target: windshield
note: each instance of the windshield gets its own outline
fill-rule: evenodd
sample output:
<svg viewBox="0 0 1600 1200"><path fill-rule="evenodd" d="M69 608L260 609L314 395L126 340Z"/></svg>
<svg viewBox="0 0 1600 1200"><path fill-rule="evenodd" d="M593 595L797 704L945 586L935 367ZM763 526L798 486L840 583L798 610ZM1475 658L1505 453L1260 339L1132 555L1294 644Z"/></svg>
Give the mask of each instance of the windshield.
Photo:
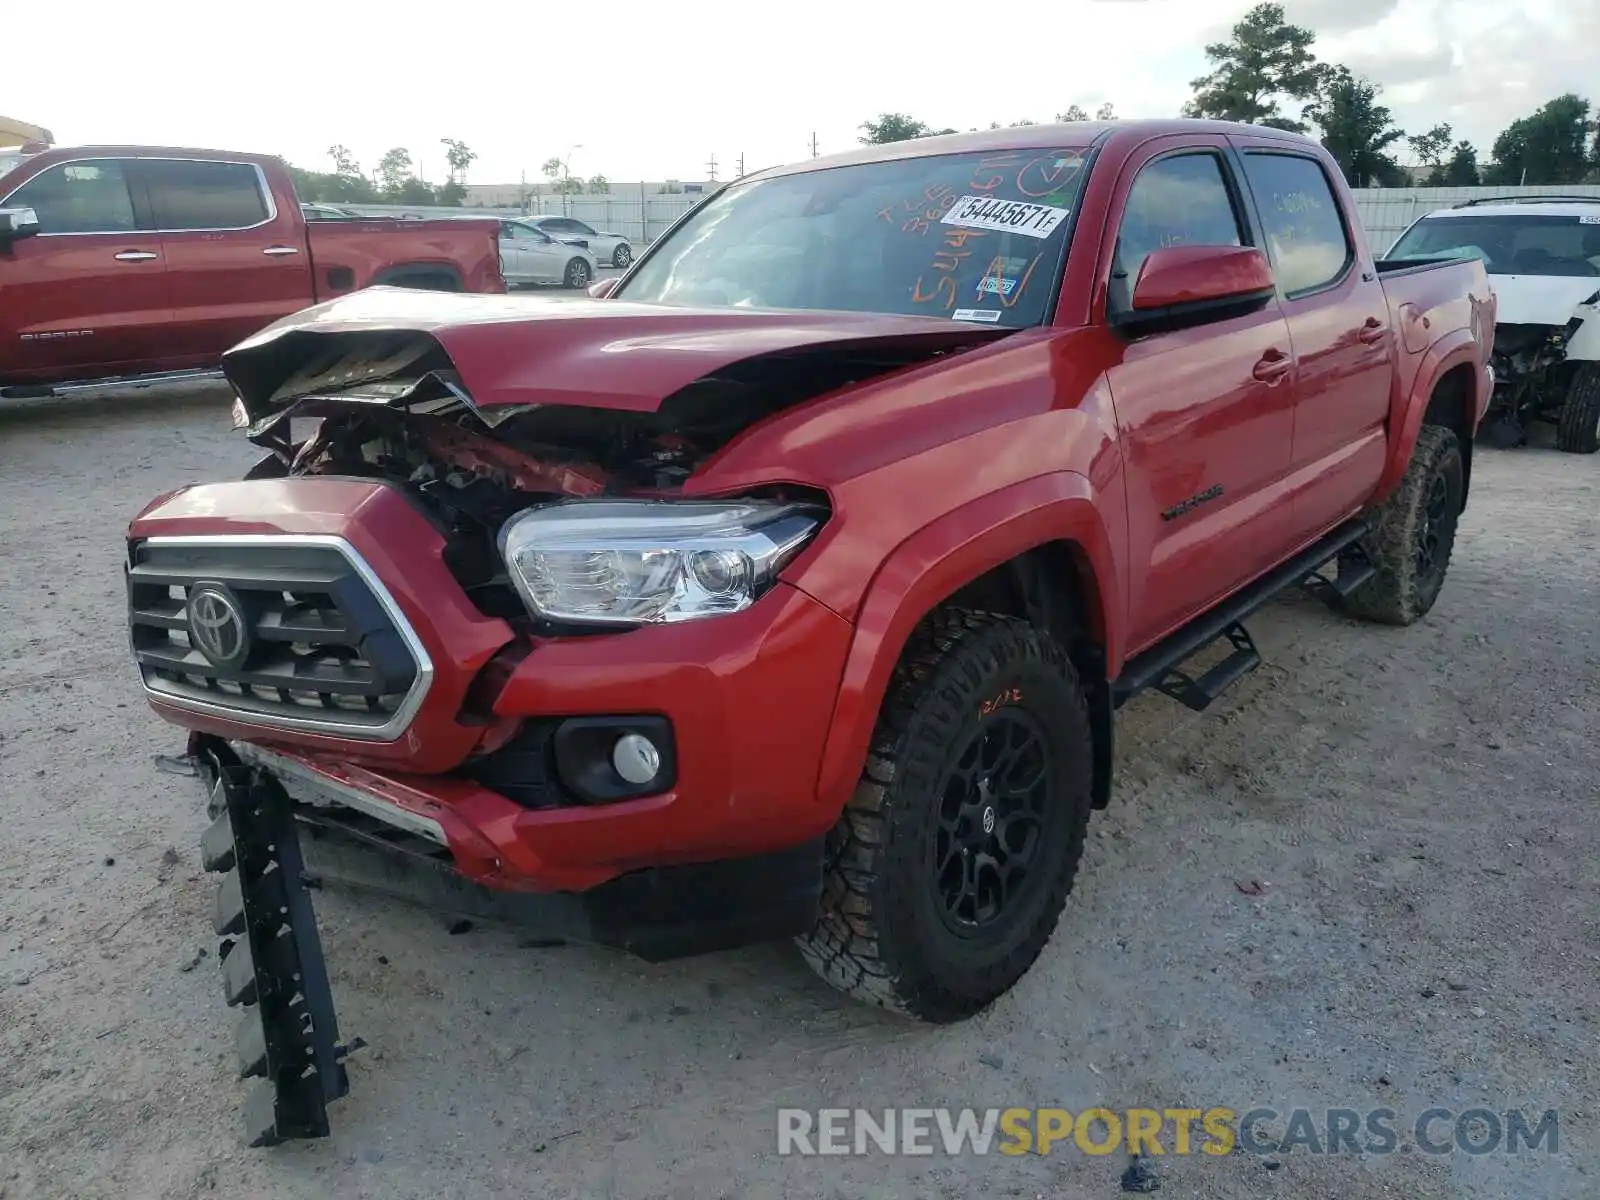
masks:
<svg viewBox="0 0 1600 1200"><path fill-rule="evenodd" d="M1388 259L1430 257L1477 257L1485 262L1488 273L1581 277L1600 276L1600 205L1596 205L1594 215L1504 214L1424 219L1412 227L1384 257Z"/></svg>
<svg viewBox="0 0 1600 1200"><path fill-rule="evenodd" d="M689 305L819 309L942 317L1018 327L1042 323L1061 265L1070 230L1069 216L1086 178L1084 151L1065 149L941 155L831 168L734 184L698 209L612 294L636 301Z"/></svg>

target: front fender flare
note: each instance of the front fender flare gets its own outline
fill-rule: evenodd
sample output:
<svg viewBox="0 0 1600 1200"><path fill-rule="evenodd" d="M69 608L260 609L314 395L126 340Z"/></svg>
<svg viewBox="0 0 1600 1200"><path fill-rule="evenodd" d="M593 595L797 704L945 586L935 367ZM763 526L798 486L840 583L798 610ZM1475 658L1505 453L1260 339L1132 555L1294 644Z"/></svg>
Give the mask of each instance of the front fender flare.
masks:
<svg viewBox="0 0 1600 1200"><path fill-rule="evenodd" d="M1477 343L1469 330L1461 329L1441 337L1424 355L1409 394L1403 398L1401 410L1391 421L1392 438L1388 460L1373 494L1374 505L1383 502L1399 484L1409 464L1422 423L1439 382L1448 372L1462 366L1471 367L1473 379L1471 424L1474 432L1486 409L1489 398L1489 386Z"/></svg>
<svg viewBox="0 0 1600 1200"><path fill-rule="evenodd" d="M841 810L859 780L891 675L915 627L929 611L969 582L1029 550L1051 542L1068 541L1077 548L1090 594L1087 599L1100 628L1109 678L1121 662L1122 610L1115 551L1100 508L1103 500L1087 477L1074 472L1054 472L1003 488L942 517L907 538L883 562L871 580L860 605L816 786L819 802Z"/></svg>

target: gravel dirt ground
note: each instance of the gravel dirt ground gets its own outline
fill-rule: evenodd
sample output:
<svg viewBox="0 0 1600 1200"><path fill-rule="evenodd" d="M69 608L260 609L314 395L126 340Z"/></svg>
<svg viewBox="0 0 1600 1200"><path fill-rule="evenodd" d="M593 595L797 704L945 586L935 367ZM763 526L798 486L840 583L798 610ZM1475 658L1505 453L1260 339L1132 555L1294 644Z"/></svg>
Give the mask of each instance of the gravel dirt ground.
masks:
<svg viewBox="0 0 1600 1200"><path fill-rule="evenodd" d="M181 749L181 735L146 711L126 652L119 561L124 523L153 494L188 481L234 477L255 455L227 426L227 399L215 391L0 406L0 1197L5 1197L658 1197L1114 1197L1125 1156L779 1158L775 1130L779 1106L1104 1106L1395 1109L1402 1130L1428 1107L1559 1110L1559 1153L1167 1156L1156 1167L1164 1197L1569 1198L1599 1195L1600 1024L1600 642L1600 461L1538 449L1479 453L1474 493L1442 600L1423 624L1401 631L1354 623L1298 597L1274 604L1253 625L1268 662L1204 716L1149 696L1123 712L1114 806L1095 817L1081 880L1038 967L990 1012L956 1028L917 1027L838 998L781 945L653 967L591 948L523 948L516 933L481 926L453 937L440 917L373 897L325 892L316 901L344 1035L365 1037L330 1139L259 1152L241 1147L231 1046L196 842L204 823L196 784L158 771L152 756Z"/></svg>

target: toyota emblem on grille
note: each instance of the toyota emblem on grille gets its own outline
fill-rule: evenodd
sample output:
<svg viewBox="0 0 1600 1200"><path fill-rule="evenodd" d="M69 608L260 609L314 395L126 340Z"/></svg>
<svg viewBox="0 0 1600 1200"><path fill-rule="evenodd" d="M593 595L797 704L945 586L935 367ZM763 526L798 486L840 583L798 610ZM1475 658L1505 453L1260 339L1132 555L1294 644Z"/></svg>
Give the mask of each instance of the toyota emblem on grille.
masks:
<svg viewBox="0 0 1600 1200"><path fill-rule="evenodd" d="M250 636L241 607L230 591L218 584L200 584L190 589L188 597L188 632L194 646L216 667L237 666L247 657L250 647Z"/></svg>

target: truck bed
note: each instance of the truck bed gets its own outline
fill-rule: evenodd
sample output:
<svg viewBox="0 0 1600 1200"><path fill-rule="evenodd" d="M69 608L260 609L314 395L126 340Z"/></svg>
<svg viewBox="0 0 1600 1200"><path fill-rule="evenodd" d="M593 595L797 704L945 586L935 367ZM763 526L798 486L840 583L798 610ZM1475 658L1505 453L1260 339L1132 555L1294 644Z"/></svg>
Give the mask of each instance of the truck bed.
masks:
<svg viewBox="0 0 1600 1200"><path fill-rule="evenodd" d="M313 275L316 302L374 281L468 292L495 292L505 290L499 281L498 222L491 218L448 218L425 220L381 217L305 222L304 229ZM405 263L404 271L383 276L384 269L394 263Z"/></svg>

